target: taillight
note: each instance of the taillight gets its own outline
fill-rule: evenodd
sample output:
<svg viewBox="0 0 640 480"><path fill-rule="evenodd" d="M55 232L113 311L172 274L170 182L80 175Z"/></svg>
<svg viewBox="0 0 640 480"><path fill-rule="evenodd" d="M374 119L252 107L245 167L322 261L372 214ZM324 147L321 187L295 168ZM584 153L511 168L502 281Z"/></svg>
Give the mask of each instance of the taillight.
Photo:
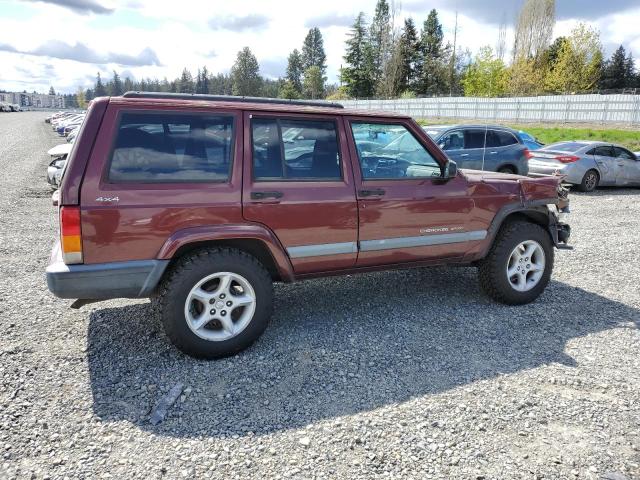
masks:
<svg viewBox="0 0 640 480"><path fill-rule="evenodd" d="M524 151L524 155L527 160L528 160L534 157L534 155L529 149L525 149Z"/></svg>
<svg viewBox="0 0 640 480"><path fill-rule="evenodd" d="M580 157L569 155L558 155L560 156L555 156L554 158L562 163L571 163L580 160Z"/></svg>
<svg viewBox="0 0 640 480"><path fill-rule="evenodd" d="M65 264L77 264L83 262L81 233L80 208L71 206L64 206L60 208L60 225L61 245L63 260Z"/></svg>

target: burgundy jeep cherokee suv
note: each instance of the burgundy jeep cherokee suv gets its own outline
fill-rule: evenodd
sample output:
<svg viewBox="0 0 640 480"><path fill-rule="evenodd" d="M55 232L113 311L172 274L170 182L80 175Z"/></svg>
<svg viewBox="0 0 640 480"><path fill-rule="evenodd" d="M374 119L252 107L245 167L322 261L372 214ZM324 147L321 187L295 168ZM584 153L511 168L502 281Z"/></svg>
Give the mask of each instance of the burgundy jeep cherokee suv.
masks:
<svg viewBox="0 0 640 480"><path fill-rule="evenodd" d="M150 297L158 304L167 335L183 352L206 359L237 353L255 341L268 324L273 300L272 282L385 269L446 264L477 265L482 289L495 300L509 304L524 304L537 298L549 282L554 260L554 247L568 248L569 227L558 218L569 204L557 178L532 179L518 176L458 169L411 118L399 115L344 110L340 104L229 97L129 92L122 96L93 100L69 159L59 196L60 242L55 246L47 273L48 289L61 298L79 299L81 303L119 297L133 298Z"/></svg>

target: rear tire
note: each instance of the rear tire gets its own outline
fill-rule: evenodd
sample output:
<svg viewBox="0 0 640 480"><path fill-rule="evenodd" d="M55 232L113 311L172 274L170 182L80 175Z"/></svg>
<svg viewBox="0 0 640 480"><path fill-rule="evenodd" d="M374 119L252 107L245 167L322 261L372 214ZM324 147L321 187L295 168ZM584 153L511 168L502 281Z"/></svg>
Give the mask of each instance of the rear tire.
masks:
<svg viewBox="0 0 640 480"><path fill-rule="evenodd" d="M164 329L171 342L183 352L195 358L212 359L232 355L250 346L265 330L272 312L273 288L271 277L262 264L252 256L240 250L222 248L201 250L180 259L161 286L157 300Z"/></svg>
<svg viewBox="0 0 640 480"><path fill-rule="evenodd" d="M516 173L514 169L511 167L502 167L497 171L500 173L510 174L514 174Z"/></svg>
<svg viewBox="0 0 640 480"><path fill-rule="evenodd" d="M482 289L487 295L498 302L510 305L518 305L532 302L544 291L550 279L554 260L554 252L550 236L541 226L530 222L522 221L512 221L501 227L487 256L478 265L479 282Z"/></svg>
<svg viewBox="0 0 640 480"><path fill-rule="evenodd" d="M592 169L586 172L578 188L581 192L590 192L594 191L597 187L600 179L597 171Z"/></svg>

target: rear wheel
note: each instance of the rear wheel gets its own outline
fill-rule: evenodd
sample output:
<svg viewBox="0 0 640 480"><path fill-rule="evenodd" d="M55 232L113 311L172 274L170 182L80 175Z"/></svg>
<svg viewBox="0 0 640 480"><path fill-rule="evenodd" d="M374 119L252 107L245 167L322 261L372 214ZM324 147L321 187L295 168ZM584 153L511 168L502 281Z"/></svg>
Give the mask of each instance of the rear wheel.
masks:
<svg viewBox="0 0 640 480"><path fill-rule="evenodd" d="M525 304L533 301L544 291L550 279L554 260L554 252L549 234L539 225L524 221L517 221L509 223L501 228L487 257L481 261L478 267L480 284L483 290L496 301L510 305Z"/></svg>
<svg viewBox="0 0 640 480"><path fill-rule="evenodd" d="M180 260L162 286L158 301L165 332L175 346L187 354L199 358L212 359L234 354L250 346L263 332L271 315L273 291L271 278L265 268L253 257L236 249L209 249L199 251Z"/></svg>
<svg viewBox="0 0 640 480"><path fill-rule="evenodd" d="M505 166L506 167L502 167L497 171L500 173L510 174L514 174L516 173L513 167Z"/></svg>
<svg viewBox="0 0 640 480"><path fill-rule="evenodd" d="M594 191L597 187L599 183L599 173L595 170L588 170L585 174L582 181L578 187L580 191L586 192L590 192Z"/></svg>

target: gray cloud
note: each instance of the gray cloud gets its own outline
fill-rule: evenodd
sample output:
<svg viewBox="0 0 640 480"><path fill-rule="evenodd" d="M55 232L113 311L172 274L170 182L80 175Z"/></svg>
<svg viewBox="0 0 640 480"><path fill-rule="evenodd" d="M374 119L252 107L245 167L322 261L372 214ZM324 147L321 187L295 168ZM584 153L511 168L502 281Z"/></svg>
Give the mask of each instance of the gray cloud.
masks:
<svg viewBox="0 0 640 480"><path fill-rule="evenodd" d="M337 13L328 13L308 18L305 22L305 27L309 28L316 27L322 28L326 27L337 26L351 26L354 22L357 15L345 15Z"/></svg>
<svg viewBox="0 0 640 480"><path fill-rule="evenodd" d="M19 50L12 46L7 44L0 44L0 50L9 52L20 53L30 55L51 57L60 59L73 60L78 62L98 64L113 63L129 66L142 66L153 65L160 66L161 64L156 54L152 49L148 47L143 50L137 55L132 55L109 52L105 54L101 54L91 49L84 44L79 42L74 45L70 45L57 40L52 40L31 51L23 50Z"/></svg>
<svg viewBox="0 0 640 480"><path fill-rule="evenodd" d="M113 8L106 7L94 0L28 0L34 2L48 3L51 4L66 8L76 13L84 15L91 13L98 14L109 14L113 12Z"/></svg>
<svg viewBox="0 0 640 480"><path fill-rule="evenodd" d="M258 14L250 14L245 16L228 16L216 17L209 20L209 27L213 30L228 30L238 32L250 29L255 29L257 30L266 28L271 20L266 16Z"/></svg>
<svg viewBox="0 0 640 480"><path fill-rule="evenodd" d="M524 0L519 0L512 2L506 2L502 0L484 0L480 2L476 0L457 0L454 8L449 0L408 0L403 3L403 8L414 15L419 25L425 20L431 8L442 8L450 11L456 7L460 14L491 24L498 24L505 19L509 23L513 22ZM625 11L639 6L638 0L608 0L604 2L600 0L557 0L556 13L559 20L573 19L596 20L608 15Z"/></svg>
<svg viewBox="0 0 640 480"><path fill-rule="evenodd" d="M278 78L285 75L287 63L287 59L283 57L276 58L264 59L259 61L260 69L261 74L267 77L274 78Z"/></svg>

